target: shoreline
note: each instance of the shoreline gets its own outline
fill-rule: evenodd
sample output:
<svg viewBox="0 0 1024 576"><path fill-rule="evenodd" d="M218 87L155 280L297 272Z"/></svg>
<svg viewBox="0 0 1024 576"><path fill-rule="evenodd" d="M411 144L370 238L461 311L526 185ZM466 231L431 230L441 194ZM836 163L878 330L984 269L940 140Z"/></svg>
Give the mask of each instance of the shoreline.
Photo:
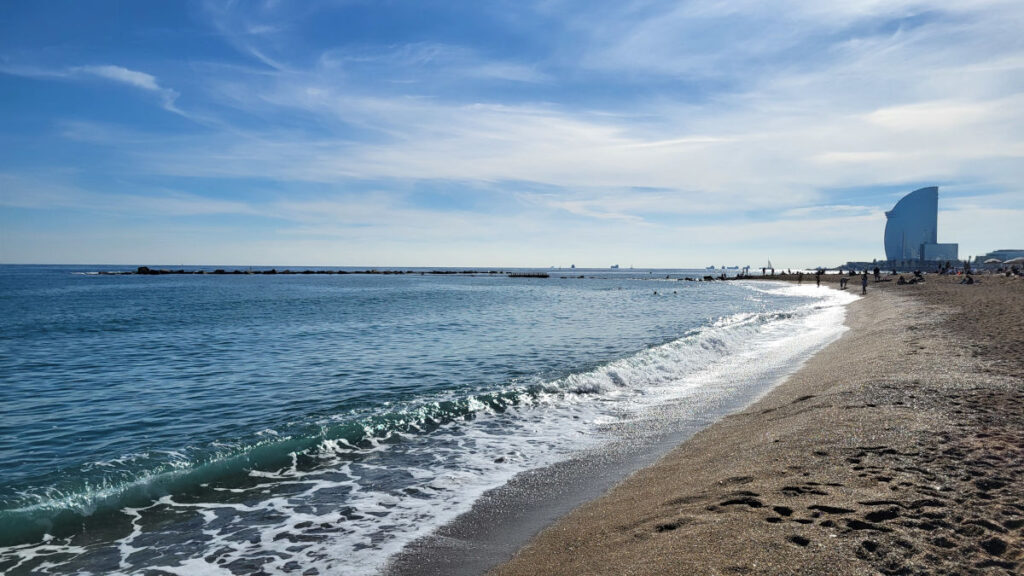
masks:
<svg viewBox="0 0 1024 576"><path fill-rule="evenodd" d="M983 277L980 285L960 286L955 278L929 276L926 283L899 287L893 282L869 283L867 296L848 306L847 333L807 361L802 368L747 409L724 418L683 443L653 465L636 472L601 497L584 504L540 533L508 562L489 572L500 576L524 574L1013 574L1024 562L1024 383L1021 378L1024 336L1018 312L1024 308L1024 282L998 277Z"/></svg>
<svg viewBox="0 0 1024 576"><path fill-rule="evenodd" d="M773 387L778 381L766 380L732 395L703 399L697 407L680 403L662 407L660 411L674 414L681 423L670 429L653 434L648 431L633 430L611 445L585 452L568 460L520 473L501 486L487 491L475 502L470 510L411 543L402 551L388 560L381 573L386 576L472 576L484 573L510 558L540 531L556 522L579 506L600 497L635 471L648 467L700 431L729 414L742 410Z"/></svg>
<svg viewBox="0 0 1024 576"><path fill-rule="evenodd" d="M577 454L568 460L522 472L500 486L487 491L465 513L414 541L386 562L380 573L390 576L469 576L484 573L510 558L537 533L581 505L598 497L636 471L648 467L699 431L728 415L741 411L784 381L816 353L841 336L847 329L833 316L831 323L822 324L823 319L838 312L846 298L835 294L825 297L829 304L815 306L815 327L801 336L787 335L756 355L755 369L733 364L694 373L703 383L691 393L659 405L642 418L626 420L607 425L612 441ZM785 282L772 282L773 287L788 287ZM810 336L814 344L798 343Z"/></svg>

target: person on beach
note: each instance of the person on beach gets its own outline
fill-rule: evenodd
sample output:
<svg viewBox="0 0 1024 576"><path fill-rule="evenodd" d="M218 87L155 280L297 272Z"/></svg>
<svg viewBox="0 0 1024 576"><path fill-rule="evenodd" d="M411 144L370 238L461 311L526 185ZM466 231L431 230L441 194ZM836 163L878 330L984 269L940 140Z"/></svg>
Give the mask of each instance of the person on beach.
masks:
<svg viewBox="0 0 1024 576"><path fill-rule="evenodd" d="M862 294L866 294L866 289L868 281L868 275L866 270L865 270L862 275L861 284L862 282Z"/></svg>
<svg viewBox="0 0 1024 576"><path fill-rule="evenodd" d="M822 270L818 269L816 272L816 286L820 288Z"/></svg>

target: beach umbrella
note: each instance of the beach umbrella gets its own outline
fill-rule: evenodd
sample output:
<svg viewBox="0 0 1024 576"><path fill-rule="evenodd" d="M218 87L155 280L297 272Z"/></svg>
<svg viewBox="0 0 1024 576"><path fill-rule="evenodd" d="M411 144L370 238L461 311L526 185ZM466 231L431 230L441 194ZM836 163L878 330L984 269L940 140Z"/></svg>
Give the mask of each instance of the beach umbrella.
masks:
<svg viewBox="0 0 1024 576"><path fill-rule="evenodd" d="M990 258L986 260L985 259L984 264L997 264L1002 263L1002 261L996 258Z"/></svg>

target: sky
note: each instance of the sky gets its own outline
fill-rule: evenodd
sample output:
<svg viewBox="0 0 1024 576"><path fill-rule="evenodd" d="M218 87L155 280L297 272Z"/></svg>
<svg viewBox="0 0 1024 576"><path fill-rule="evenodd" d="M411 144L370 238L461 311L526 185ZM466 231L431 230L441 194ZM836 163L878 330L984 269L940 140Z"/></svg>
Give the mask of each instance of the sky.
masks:
<svg viewBox="0 0 1024 576"><path fill-rule="evenodd" d="M1017 0L672 1L650 0L361 0L148 2L7 0L0 4L0 263L207 265L700 267L715 265L807 267L883 257L884 214L903 195L922 186L940 186L938 242L959 242L961 258L1003 248L1024 248L1024 2Z"/></svg>

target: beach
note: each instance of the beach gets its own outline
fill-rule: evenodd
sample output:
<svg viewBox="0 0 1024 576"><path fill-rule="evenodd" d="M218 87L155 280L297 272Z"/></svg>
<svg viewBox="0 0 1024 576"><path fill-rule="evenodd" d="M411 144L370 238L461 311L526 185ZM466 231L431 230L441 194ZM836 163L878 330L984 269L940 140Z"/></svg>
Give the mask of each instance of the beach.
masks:
<svg viewBox="0 0 1024 576"><path fill-rule="evenodd" d="M1024 564L1024 344L1024 280L982 275L976 285L961 285L957 277L928 276L925 283L910 285L869 281L867 296L849 305L846 334L810 359L797 373L755 403L701 431L654 464L635 473L602 496L579 507L535 537L508 562L490 572L496 576L556 574L1018 574ZM860 277L850 278L849 290L860 293ZM830 275L822 283L835 288L839 276Z"/></svg>
<svg viewBox="0 0 1024 576"><path fill-rule="evenodd" d="M984 276L973 286L934 276L915 286L884 281L839 292L835 275L795 282L685 282L701 271L624 271L579 278L512 278L490 275L288 274L232 275L205 274L123 275L115 268L12 267L0 279L8 288L2 333L13 352L0 359L11 414L0 420L0 447L12 454L0 485L0 572L7 574L261 573L430 575L529 574L914 574L1016 573L1020 568L1022 518L1020 384L1022 281Z"/></svg>

